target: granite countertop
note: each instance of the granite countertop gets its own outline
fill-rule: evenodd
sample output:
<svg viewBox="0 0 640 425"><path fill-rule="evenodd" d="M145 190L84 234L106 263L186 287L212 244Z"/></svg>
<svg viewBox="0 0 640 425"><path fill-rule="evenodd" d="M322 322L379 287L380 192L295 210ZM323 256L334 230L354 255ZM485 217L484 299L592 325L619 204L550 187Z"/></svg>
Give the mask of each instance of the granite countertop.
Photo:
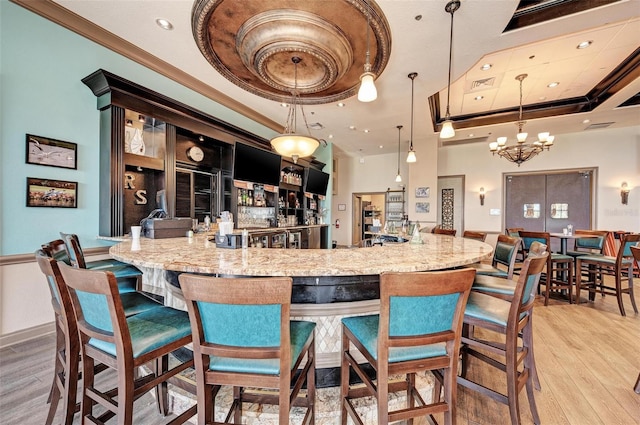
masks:
<svg viewBox="0 0 640 425"><path fill-rule="evenodd" d="M444 235L422 234L423 244L402 243L366 248L340 249L288 249L266 248L228 249L217 248L210 235L197 234L192 238L147 239L143 237L137 242L127 239L111 247L109 252L115 259L143 267L195 273L255 276L339 276L379 274L383 272L409 272L435 270L461 266L490 258L494 248L486 243L464 238L453 237Z"/></svg>

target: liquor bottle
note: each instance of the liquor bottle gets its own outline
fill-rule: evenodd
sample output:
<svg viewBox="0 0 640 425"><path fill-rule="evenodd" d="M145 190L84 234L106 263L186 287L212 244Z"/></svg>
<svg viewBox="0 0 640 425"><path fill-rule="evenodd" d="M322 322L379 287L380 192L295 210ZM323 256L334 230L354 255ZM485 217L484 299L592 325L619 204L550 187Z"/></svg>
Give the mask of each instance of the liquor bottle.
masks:
<svg viewBox="0 0 640 425"><path fill-rule="evenodd" d="M237 204L238 206L242 206L242 189L238 189L238 193Z"/></svg>
<svg viewBox="0 0 640 425"><path fill-rule="evenodd" d="M253 192L252 190L248 190L247 199L247 205L249 206L253 206Z"/></svg>

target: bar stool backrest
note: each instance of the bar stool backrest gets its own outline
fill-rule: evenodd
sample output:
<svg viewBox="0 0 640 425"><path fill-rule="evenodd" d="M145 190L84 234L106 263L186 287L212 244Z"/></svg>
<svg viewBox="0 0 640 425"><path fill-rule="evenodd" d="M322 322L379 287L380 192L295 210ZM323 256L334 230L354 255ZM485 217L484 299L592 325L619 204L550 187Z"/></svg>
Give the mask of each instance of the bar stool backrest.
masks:
<svg viewBox="0 0 640 425"><path fill-rule="evenodd" d="M80 268L86 268L86 263L82 249L80 245L79 239L76 234L69 234L60 232L61 237L65 244L70 263L73 267Z"/></svg>
<svg viewBox="0 0 640 425"><path fill-rule="evenodd" d="M64 241L62 239L58 239L49 242L45 244L41 245L41 249L45 255L58 261L63 262L70 265L71 264Z"/></svg>
<svg viewBox="0 0 640 425"><path fill-rule="evenodd" d="M575 239L575 247L576 251L583 251L586 253L596 253L601 254L603 251L606 238L609 232L608 231L586 230L577 230L573 233L577 236L582 235L591 237L581 237Z"/></svg>

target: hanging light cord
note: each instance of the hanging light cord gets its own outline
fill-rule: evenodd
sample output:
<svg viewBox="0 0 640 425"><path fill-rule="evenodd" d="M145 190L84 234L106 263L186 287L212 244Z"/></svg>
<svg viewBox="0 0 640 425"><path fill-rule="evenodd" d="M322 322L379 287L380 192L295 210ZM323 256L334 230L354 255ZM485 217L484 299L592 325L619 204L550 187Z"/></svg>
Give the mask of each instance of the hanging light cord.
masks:
<svg viewBox="0 0 640 425"><path fill-rule="evenodd" d="M414 124L413 126L414 116L414 80L417 75L417 73L413 73L408 76L410 77L412 82L411 99L411 123L410 144L410 150L413 151L413 130Z"/></svg>
<svg viewBox="0 0 640 425"><path fill-rule="evenodd" d="M400 133L403 126L401 125L399 125L397 126L398 130L398 162L397 175L400 175L400 145L401 143L400 138L401 140Z"/></svg>
<svg viewBox="0 0 640 425"><path fill-rule="evenodd" d="M452 61L452 49L453 27L454 13L460 6L460 2L452 1L448 3L445 9L451 15L450 34L449 64L448 76L447 95L447 100L446 113L445 118L449 120L450 114L449 104L450 102L450 87L451 83Z"/></svg>
<svg viewBox="0 0 640 425"><path fill-rule="evenodd" d="M370 72L371 70L370 57L370 43L369 39L370 25L370 16L368 8L368 6L365 2L365 6L367 9L367 18L366 39L366 48L367 46L366 55L365 72Z"/></svg>
<svg viewBox="0 0 640 425"><path fill-rule="evenodd" d="M522 91L523 79L526 77L521 77L523 78L518 78L520 83L519 94L519 117L518 126L519 130L518 133L522 133L522 129L523 123L522 119L523 111L522 101L523 97L523 89Z"/></svg>
<svg viewBox="0 0 640 425"><path fill-rule="evenodd" d="M297 127L297 117L296 110L298 105L299 99L299 94L297 88L297 65L303 60L295 55L292 59L292 61L294 64L294 89L292 93L293 102L289 111L287 122L288 129L285 129L285 133L296 133ZM300 107L305 127L309 136L311 133L307 121L306 115L303 108Z"/></svg>

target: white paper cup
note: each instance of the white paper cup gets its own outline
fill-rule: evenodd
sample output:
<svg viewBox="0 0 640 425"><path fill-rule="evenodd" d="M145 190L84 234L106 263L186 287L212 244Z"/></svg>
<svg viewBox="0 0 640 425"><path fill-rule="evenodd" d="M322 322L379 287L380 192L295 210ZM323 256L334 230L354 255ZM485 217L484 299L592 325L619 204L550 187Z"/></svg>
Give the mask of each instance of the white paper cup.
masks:
<svg viewBox="0 0 640 425"><path fill-rule="evenodd" d="M141 230L142 230L141 226L131 226L131 235L132 239L139 239L141 235Z"/></svg>

